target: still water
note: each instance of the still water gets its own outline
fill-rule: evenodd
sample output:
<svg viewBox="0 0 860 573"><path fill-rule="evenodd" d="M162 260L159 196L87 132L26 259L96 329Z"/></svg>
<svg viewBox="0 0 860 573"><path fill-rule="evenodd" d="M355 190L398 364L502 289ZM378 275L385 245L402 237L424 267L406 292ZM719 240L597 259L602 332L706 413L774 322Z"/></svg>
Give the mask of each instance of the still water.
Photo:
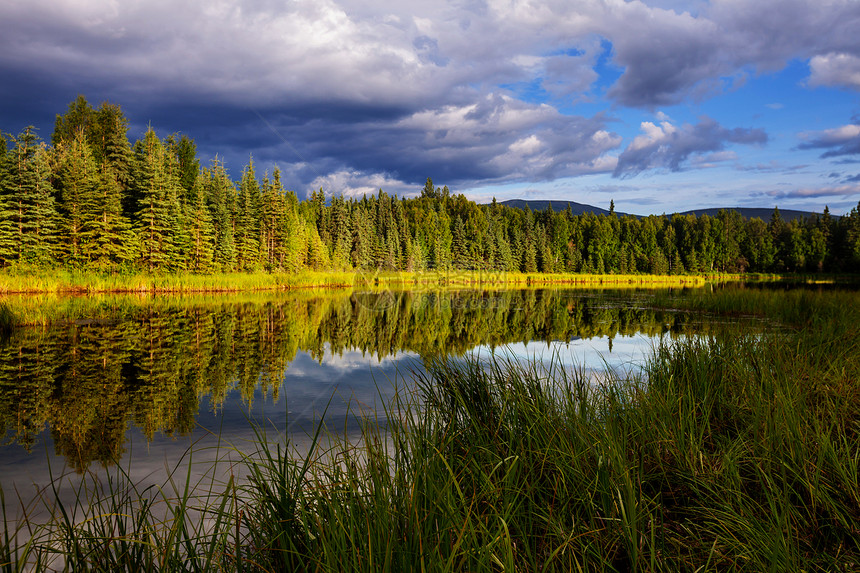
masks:
<svg viewBox="0 0 860 573"><path fill-rule="evenodd" d="M324 415L327 427L344 435L356 431L357 413L383 413L382 405L410 386L412 372L422 368L425 358L443 355L487 357L494 352L512 358L550 359L585 371L636 370L657 338L705 334L715 326L698 315L657 309L648 304L654 291L533 290L358 293L310 290L292 293L171 297L113 296L51 300L57 315L70 317L45 328L18 328L0 342L0 485L10 498L15 490L22 499L31 499L56 475L72 476L118 467L138 483L163 483L170 471L192 467L211 468L215 459L230 465L239 460L243 449L254 447L254 426L301 446ZM27 298L7 301L9 305L27 306Z"/></svg>

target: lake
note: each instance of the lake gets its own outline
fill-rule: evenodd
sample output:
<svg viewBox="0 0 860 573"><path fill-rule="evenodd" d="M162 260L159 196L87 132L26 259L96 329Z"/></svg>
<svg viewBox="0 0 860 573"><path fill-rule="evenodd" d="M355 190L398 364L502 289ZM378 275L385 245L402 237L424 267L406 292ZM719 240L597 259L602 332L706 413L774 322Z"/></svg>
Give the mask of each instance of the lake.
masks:
<svg viewBox="0 0 860 573"><path fill-rule="evenodd" d="M526 357L549 360L590 372L634 372L659 338L708 334L720 324L699 314L653 308L654 294L683 296L696 291L530 289L502 290L349 292L334 290L305 290L288 293L173 296L20 297L6 300L13 308L37 303L65 319L47 327L19 327L0 342L0 421L5 436L0 451L0 483L8 499L19 496L27 503L58 474L68 479L60 494L70 499L82 474L100 475L117 467L142 486L164 483L170 472L188 472L202 480L217 464L231 469L246 448L254 448L254 427L288 439L300 452L324 414L326 427L343 435L355 435L361 412L380 412L397 391L409 390L412 371L422 368L424 359L441 355Z"/></svg>

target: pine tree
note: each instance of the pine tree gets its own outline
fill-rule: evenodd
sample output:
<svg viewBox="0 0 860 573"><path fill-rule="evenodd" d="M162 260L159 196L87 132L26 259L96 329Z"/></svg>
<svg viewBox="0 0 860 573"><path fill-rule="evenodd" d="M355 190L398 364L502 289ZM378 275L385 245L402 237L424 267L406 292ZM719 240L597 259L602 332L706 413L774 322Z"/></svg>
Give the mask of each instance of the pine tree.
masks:
<svg viewBox="0 0 860 573"><path fill-rule="evenodd" d="M15 239L12 204L11 166L11 153L7 152L7 141L5 135L0 131L0 265L7 266L14 261L15 246Z"/></svg>
<svg viewBox="0 0 860 573"><path fill-rule="evenodd" d="M142 139L135 144L134 180L136 193L139 199L134 225L139 244L139 261L148 271L165 270L175 263L174 234L177 224L178 199L177 192L178 183L170 168L170 159L162 143L150 127Z"/></svg>
<svg viewBox="0 0 860 573"><path fill-rule="evenodd" d="M53 189L50 183L51 173L47 148L39 140L32 127L28 127L16 138L12 137L13 149L6 153L6 176L4 180L0 205L0 262L6 266L12 264L43 266L52 263L56 235L57 215Z"/></svg>
<svg viewBox="0 0 860 573"><path fill-rule="evenodd" d="M342 197L336 197L332 200L331 213L333 236L333 243L331 251L331 258L334 268L341 270L350 267L350 253L352 249L352 238L351 219L349 211L349 207Z"/></svg>
<svg viewBox="0 0 860 573"><path fill-rule="evenodd" d="M213 254L213 263L215 271L226 272L234 271L235 259L235 245L233 231L233 204L235 196L235 188L229 178L222 162L216 157L209 168L204 169L202 177L203 183L203 190L211 217L214 235Z"/></svg>
<svg viewBox="0 0 860 573"><path fill-rule="evenodd" d="M360 203L352 210L353 249L351 255L353 266L358 269L366 269L373 266L373 258L372 251L373 233L371 228L370 219L368 215L364 204Z"/></svg>
<svg viewBox="0 0 860 573"><path fill-rule="evenodd" d="M60 206L63 222L61 230L62 247L68 261L74 265L83 265L90 261L98 245L100 209L100 177L84 131L80 129L74 139L69 143L61 144L62 154L60 170L58 179Z"/></svg>
<svg viewBox="0 0 860 573"><path fill-rule="evenodd" d="M280 188L280 175L277 171L273 177L274 181L269 178L268 173L264 174L261 186L261 239L260 244L261 260L265 269L270 272L281 269L281 261L283 255L279 254L281 241L279 235L279 229L283 225L284 209L282 190Z"/></svg>
<svg viewBox="0 0 860 573"><path fill-rule="evenodd" d="M454 221L452 232L452 246L451 248L454 266L456 268L462 269L468 267L468 261L465 226L461 217L457 215Z"/></svg>
<svg viewBox="0 0 860 573"><path fill-rule="evenodd" d="M256 176L252 158L243 171L239 186L234 234L236 247L236 258L238 270L253 271L261 266L260 252L261 226L261 201L260 186Z"/></svg>
<svg viewBox="0 0 860 573"><path fill-rule="evenodd" d="M56 116L54 129L51 140L52 145L56 148L61 146L70 144L77 136L78 132L82 131L88 138L91 136L92 124L95 112L83 95L79 95L76 99L69 104L66 114Z"/></svg>
<svg viewBox="0 0 860 573"><path fill-rule="evenodd" d="M412 248L411 246L412 238L410 231L410 227L402 201L398 200L395 195L393 204L394 226L394 231L397 235L397 240L399 247L399 251L397 259L398 269L405 269L407 265L407 261L410 257Z"/></svg>
<svg viewBox="0 0 860 573"><path fill-rule="evenodd" d="M173 250L169 266L169 270L185 270L193 267L193 261L194 240L192 236L192 230L194 223L191 219L195 201L193 194L193 186L196 176L189 179L190 189L184 189L183 184L183 178L188 176L183 171L182 161L191 162L191 169L198 169L198 163L195 157L188 158L187 151L180 152L181 146L174 133L165 140L165 152L164 163L167 176L173 190L170 204L172 225L171 234L173 241ZM183 136L186 147L190 140ZM190 149L194 152L193 141Z"/></svg>
<svg viewBox="0 0 860 573"><path fill-rule="evenodd" d="M289 272L296 272L306 264L307 248L310 234L309 229L312 225L308 224L299 211L299 201L294 191L288 191L284 193L285 213L285 221L282 229L283 243L283 269Z"/></svg>
<svg viewBox="0 0 860 573"><path fill-rule="evenodd" d="M191 191L191 198L193 202L189 207L189 215L188 222L192 246L189 255L189 262L188 269L197 273L211 273L214 269L214 231L211 215L207 204L203 178L196 178Z"/></svg>
<svg viewBox="0 0 860 573"><path fill-rule="evenodd" d="M526 206L526 214L524 222L523 245L523 253L521 271L527 273L536 272L538 267L536 242L533 212Z"/></svg>
<svg viewBox="0 0 860 573"><path fill-rule="evenodd" d="M200 165L197 156L197 151L195 142L186 135L181 135L175 146L175 154L178 162L179 170L179 183L184 191L184 196L191 202L194 186L198 178L200 171Z"/></svg>

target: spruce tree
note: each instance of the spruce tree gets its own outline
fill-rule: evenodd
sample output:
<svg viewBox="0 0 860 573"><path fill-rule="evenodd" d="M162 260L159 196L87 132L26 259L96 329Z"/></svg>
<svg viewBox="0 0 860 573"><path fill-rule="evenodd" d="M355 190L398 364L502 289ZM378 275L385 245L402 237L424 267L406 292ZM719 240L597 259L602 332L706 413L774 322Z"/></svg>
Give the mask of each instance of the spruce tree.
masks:
<svg viewBox="0 0 860 573"><path fill-rule="evenodd" d="M171 188L169 209L170 213L172 245L172 251L168 268L172 270L185 270L193 267L193 254L194 246L192 212L195 206L195 199L193 195L193 181L197 179L192 177L190 189L185 189L182 182L183 174L182 161L190 161L187 156L183 159L180 150L180 143L176 138L176 134L171 134L165 142L164 168ZM192 168L196 169L198 164L195 157L192 162ZM187 145L188 139L183 136Z"/></svg>
<svg viewBox="0 0 860 573"><path fill-rule="evenodd" d="M189 203L193 202L194 186L198 178L200 171L200 165L197 156L197 151L195 142L186 135L181 135L175 146L175 154L178 162L179 170L179 183L183 190L185 196Z"/></svg>
<svg viewBox="0 0 860 573"><path fill-rule="evenodd" d="M168 158L164 146L153 130L149 128L142 139L135 144L134 181L138 204L134 225L139 245L139 260L141 265L149 271L167 270L173 262L174 250L174 239L173 232L175 232L178 200L177 193L177 181L171 175Z"/></svg>
<svg viewBox="0 0 860 573"><path fill-rule="evenodd" d="M61 241L62 249L67 261L73 265L83 265L89 262L93 256L97 254L100 231L100 180L98 170L84 131L80 129L72 142L61 144L62 154L58 182L60 202L60 211L62 215Z"/></svg>
<svg viewBox="0 0 860 573"><path fill-rule="evenodd" d="M57 215L53 188L50 183L51 173L47 147L39 140L32 126L26 128L19 136L11 138L14 148L6 153L6 176L4 180L0 205L0 260L4 265L17 264L32 266L45 266L52 262L56 235Z"/></svg>
<svg viewBox="0 0 860 573"><path fill-rule="evenodd" d="M239 186L235 224L235 235L237 267L241 270L252 271L260 267L261 209L261 203L260 186L256 176L252 158L243 171Z"/></svg>
<svg viewBox="0 0 860 573"><path fill-rule="evenodd" d="M209 168L204 169L202 177L203 183L203 190L211 216L214 236L213 255L213 264L216 271L227 272L234 270L235 260L235 246L233 230L233 208L235 196L235 188L228 175L222 162L216 156Z"/></svg>
<svg viewBox="0 0 860 573"><path fill-rule="evenodd" d="M353 233L353 249L351 255L353 266L358 269L366 269L372 266L373 257L372 250L373 235L369 216L366 210L366 206L363 201L354 207L351 217L352 219L351 226Z"/></svg>
<svg viewBox="0 0 860 573"><path fill-rule="evenodd" d="M285 271L296 272L306 264L307 244L309 240L309 225L299 212L299 201L294 191L286 191L284 195L285 211L285 222L281 231L283 239L283 261L282 266Z"/></svg>
<svg viewBox="0 0 860 573"><path fill-rule="evenodd" d="M15 248L15 239L12 204L11 167L11 153L7 152L7 143L6 136L0 131L0 264L4 267L14 263Z"/></svg>
<svg viewBox="0 0 860 573"><path fill-rule="evenodd" d="M342 270L350 267L350 253L352 249L352 232L351 225L352 221L350 216L348 204L344 201L343 197L336 197L332 200L331 213L333 236L333 243L331 251L331 257L332 263L335 269Z"/></svg>
<svg viewBox="0 0 860 573"><path fill-rule="evenodd" d="M461 217L457 214L452 230L452 255L455 268L463 269L469 267L467 250L465 226Z"/></svg>
<svg viewBox="0 0 860 573"><path fill-rule="evenodd" d="M91 136L92 125L94 118L94 110L83 95L78 95L76 99L69 104L66 114L56 116L54 129L51 140L52 145L56 148L66 144L70 144L76 137L79 131L83 131L88 138Z"/></svg>

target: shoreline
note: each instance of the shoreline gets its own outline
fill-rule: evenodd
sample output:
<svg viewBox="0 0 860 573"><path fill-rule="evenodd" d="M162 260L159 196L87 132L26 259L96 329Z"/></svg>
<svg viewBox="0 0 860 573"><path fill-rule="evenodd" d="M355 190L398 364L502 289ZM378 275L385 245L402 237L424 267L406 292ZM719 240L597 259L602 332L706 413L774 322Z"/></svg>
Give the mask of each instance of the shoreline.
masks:
<svg viewBox="0 0 860 573"><path fill-rule="evenodd" d="M96 294L229 293L320 288L356 289L386 287L510 287L549 285L581 286L703 286L709 279L704 275L657 275L512 273L491 271L452 270L448 271L381 272L374 270L288 273L231 273L208 275L185 273L159 275L137 274L100 274L63 271L23 273L0 273L0 295L27 294L64 294L75 295Z"/></svg>

